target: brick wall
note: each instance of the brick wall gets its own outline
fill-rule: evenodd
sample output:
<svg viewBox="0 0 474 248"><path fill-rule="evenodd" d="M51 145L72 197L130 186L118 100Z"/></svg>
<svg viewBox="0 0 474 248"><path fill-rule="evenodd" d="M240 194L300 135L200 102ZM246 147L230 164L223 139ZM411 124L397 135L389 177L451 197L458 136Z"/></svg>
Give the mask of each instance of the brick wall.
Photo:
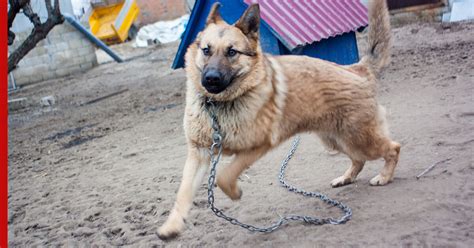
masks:
<svg viewBox="0 0 474 248"><path fill-rule="evenodd" d="M188 13L189 13L188 2L194 2L187 0L136 0L138 5L140 9L140 15L138 19L140 25L144 25L154 23L158 21L168 20L177 18Z"/></svg>
<svg viewBox="0 0 474 248"><path fill-rule="evenodd" d="M85 36L75 29L70 24L66 23L56 26L43 41L39 42L36 47L32 50L19 62L18 67L12 72L16 85L23 85L65 76L90 69L97 64L97 60L94 46ZM14 51L22 42L29 35L30 31L15 34L16 38L14 44L9 47L9 52Z"/></svg>

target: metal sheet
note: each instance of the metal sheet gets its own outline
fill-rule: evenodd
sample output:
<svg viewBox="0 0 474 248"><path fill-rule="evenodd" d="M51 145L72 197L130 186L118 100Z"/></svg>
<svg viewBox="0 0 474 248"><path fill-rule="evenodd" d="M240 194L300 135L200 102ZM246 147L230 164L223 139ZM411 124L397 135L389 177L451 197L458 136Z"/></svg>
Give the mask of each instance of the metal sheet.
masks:
<svg viewBox="0 0 474 248"><path fill-rule="evenodd" d="M285 46L291 50L298 46L310 44L325 39L353 31L368 24L367 8L362 4L360 0L335 0L331 1L325 0L288 0L284 1L276 0L243 0L248 4L259 3L261 11L261 17L273 30Z"/></svg>

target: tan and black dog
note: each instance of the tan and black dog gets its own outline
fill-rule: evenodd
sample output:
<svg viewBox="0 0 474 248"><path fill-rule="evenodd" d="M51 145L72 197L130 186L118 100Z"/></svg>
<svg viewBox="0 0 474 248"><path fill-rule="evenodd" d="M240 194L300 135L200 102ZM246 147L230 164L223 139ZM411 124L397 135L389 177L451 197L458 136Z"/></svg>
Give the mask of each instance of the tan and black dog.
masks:
<svg viewBox="0 0 474 248"><path fill-rule="evenodd" d="M377 103L376 96L377 75L389 61L390 37L389 16L385 0L373 0L369 4L368 54L357 64L344 66L305 56L273 56L263 53L259 40L259 5L251 5L234 25L228 25L218 14L219 3L213 6L204 29L188 49L186 55L187 91L184 124L188 153L176 201L168 219L158 231L159 237L163 239L171 238L183 231L194 195L209 167L209 154L212 132L208 114L205 110L205 100L210 97L216 102L218 118L223 136L224 155L235 155L231 163L217 173L217 186L233 200L239 199L242 193L237 183L239 175L267 152L295 134L302 132L314 132L330 148L346 154L352 161L351 167L341 176L331 181L333 187L346 185L354 181L367 160L384 158L385 165L380 173L369 181L371 185L385 185L391 181L399 158L400 145L390 139L385 119L384 108Z"/></svg>

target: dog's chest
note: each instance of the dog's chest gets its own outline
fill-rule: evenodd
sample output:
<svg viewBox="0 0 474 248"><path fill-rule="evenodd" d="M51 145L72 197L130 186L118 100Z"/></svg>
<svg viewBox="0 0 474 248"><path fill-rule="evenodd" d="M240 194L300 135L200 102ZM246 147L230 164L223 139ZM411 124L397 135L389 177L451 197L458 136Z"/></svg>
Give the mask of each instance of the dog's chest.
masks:
<svg viewBox="0 0 474 248"><path fill-rule="evenodd" d="M221 133L223 137L223 146L225 150L231 153L248 150L260 145L268 141L271 122L268 118L245 108L235 108L235 106L226 106L217 109L216 112ZM211 139L213 131L211 127L211 120L208 112L203 108L195 109L187 109L184 122L187 137L195 144L202 147L209 147L211 144Z"/></svg>

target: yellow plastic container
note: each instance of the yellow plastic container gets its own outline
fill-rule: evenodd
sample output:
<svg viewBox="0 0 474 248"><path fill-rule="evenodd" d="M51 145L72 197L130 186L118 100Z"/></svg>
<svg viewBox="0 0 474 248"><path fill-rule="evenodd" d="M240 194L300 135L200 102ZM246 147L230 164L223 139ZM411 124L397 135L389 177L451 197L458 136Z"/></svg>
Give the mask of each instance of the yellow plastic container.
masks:
<svg viewBox="0 0 474 248"><path fill-rule="evenodd" d="M91 31L96 37L108 44L120 43L125 41L129 36L129 31L136 32L136 30L130 30L132 26L140 11L138 6L135 0L126 0L123 2L101 7L95 7L90 15L89 20Z"/></svg>

